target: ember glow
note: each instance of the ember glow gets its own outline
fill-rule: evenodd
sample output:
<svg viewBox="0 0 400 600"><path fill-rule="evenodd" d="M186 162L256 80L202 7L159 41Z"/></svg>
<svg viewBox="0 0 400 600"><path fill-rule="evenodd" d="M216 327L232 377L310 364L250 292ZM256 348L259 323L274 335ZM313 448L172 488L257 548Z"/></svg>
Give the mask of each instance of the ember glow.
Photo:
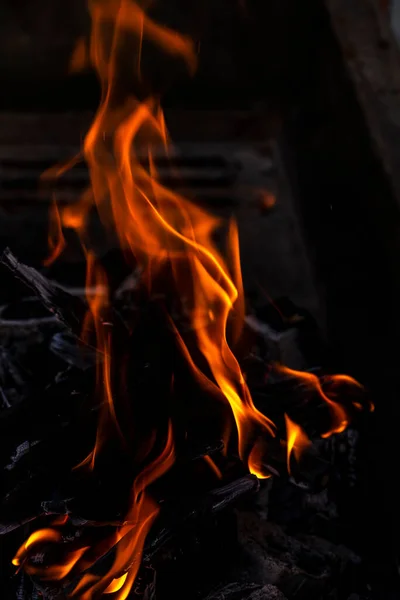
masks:
<svg viewBox="0 0 400 600"><path fill-rule="evenodd" d="M214 234L222 222L161 183L157 173L155 156L168 155L170 143L159 98L140 94L141 100L125 91L126 57L122 50L128 35L135 50L132 56L131 75L136 83L143 80L141 61L144 40L173 62L181 62L192 75L197 65L195 46L190 39L156 22L133 0L89 0L92 25L90 41L80 40L72 57L71 68L76 71L90 66L95 69L102 84L102 99L93 123L84 141L82 154L90 173L90 187L77 205L65 207L52 206L49 263L57 258L65 247L63 228L74 229L80 237L87 257L88 312L81 338L91 344L94 335L99 356L96 391L100 407L96 440L91 453L76 468L93 470L109 436L116 434L124 444L123 430L116 410L112 376L113 362L113 332L107 319L108 303L106 275L89 249L87 228L90 211L95 207L106 230L117 234L122 249L129 263L139 267L144 285L151 291L165 269L172 275L174 292L185 308L185 314L189 317L196 353L170 317L179 347L199 384L229 405L236 427L239 456L250 472L263 479L270 476L266 463L266 440L276 435L275 424L257 409L232 348L240 337L244 319L244 298L241 275L238 232L234 221L230 225L227 238L228 250L226 259L215 245ZM158 513L158 505L146 490L173 466L175 458L173 427L167 423L164 448L138 475L132 485L129 510L117 531L93 549L83 545L66 554L61 562L47 568L46 572L29 559L33 550L47 544L63 544L62 526L39 530L31 535L15 556L13 563L30 574L50 580L65 579L72 569L82 577L69 593L70 597L88 600L110 594L119 600L127 598L137 575L147 534ZM349 422L344 408L327 395L316 376L279 367L283 374L296 377L314 388L328 406L332 416L332 427L323 436L342 431ZM299 426L286 417L288 469L292 452L297 458L309 441ZM102 576L89 573L96 557L102 555L114 548L114 562ZM205 461L219 479L222 475L214 461L208 456ZM228 343L227 328L232 312L235 316ZM224 437L228 437L234 428L227 422Z"/></svg>

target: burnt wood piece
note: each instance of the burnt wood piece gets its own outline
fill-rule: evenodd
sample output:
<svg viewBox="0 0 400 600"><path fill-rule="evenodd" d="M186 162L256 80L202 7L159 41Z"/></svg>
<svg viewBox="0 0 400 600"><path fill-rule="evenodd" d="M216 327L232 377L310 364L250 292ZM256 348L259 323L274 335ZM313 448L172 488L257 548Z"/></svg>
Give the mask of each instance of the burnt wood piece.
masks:
<svg viewBox="0 0 400 600"><path fill-rule="evenodd" d="M95 385L95 369L87 366L83 371L80 364L77 368L70 368L44 389L38 389L25 400L1 413L0 424L1 441L0 464L3 470L1 478L3 494L0 509L1 531L5 533L42 514L70 514L81 523L116 521L120 507L119 497L128 497L130 493L125 488L120 490L120 496L114 493L119 481L123 485L129 485L134 475L130 459L118 444L109 446L109 453L113 458L100 468L102 485L111 492L108 497L104 490L102 509L94 514L92 508L98 505L93 497L99 487L89 478L74 477L73 468L92 450L100 405L93 402L92 398ZM177 457L178 468L200 460L206 456L221 451L223 445L219 440L213 441L188 440Z"/></svg>
<svg viewBox="0 0 400 600"><path fill-rule="evenodd" d="M4 264L20 280L33 290L44 306L74 335L78 338L80 338L88 308L86 301L82 298L80 289L71 293L65 288L48 279L36 269L19 261L9 248L5 249L0 257L0 263ZM106 328L111 322L113 330L113 337L118 339L122 343L126 342L128 336L128 332L125 325L118 312L111 307L106 315L100 317ZM92 326L92 332L94 335L94 329ZM88 345L92 343L89 339Z"/></svg>
<svg viewBox="0 0 400 600"><path fill-rule="evenodd" d="M59 358L67 363L69 365L84 370L94 366L97 362L102 360L102 355L94 349L78 343L76 337L64 332L57 332L52 338L50 343L49 350Z"/></svg>
<svg viewBox="0 0 400 600"><path fill-rule="evenodd" d="M329 541L317 535L303 533L294 527L280 527L270 518L266 520L259 519L251 512L238 511L238 532L239 542L258 565L257 569L252 568L250 573L254 576L248 580L264 585L268 584L276 586L290 600L322 599L335 597L346 599L354 587L363 588L356 581L361 577L360 558L352 551L338 543Z"/></svg>
<svg viewBox="0 0 400 600"><path fill-rule="evenodd" d="M181 515L172 515L175 521L160 529L156 532L155 536L145 547L143 560L150 564L164 545L180 531L185 528L198 519L208 515L216 515L232 506L241 498L247 495L257 492L259 488L259 481L254 475L247 475L246 476L211 491L203 496L203 498L196 499L192 505Z"/></svg>
<svg viewBox="0 0 400 600"><path fill-rule="evenodd" d="M243 600L252 597L252 593L261 589L259 585L252 583L245 582L243 583L236 582L234 583L230 583L222 587L220 587L214 590L207 596L205 600Z"/></svg>
<svg viewBox="0 0 400 600"><path fill-rule="evenodd" d="M51 282L34 268L19 262L11 250L7 248L3 252L0 258L0 262L10 269L15 275L19 279L32 289L37 295L48 310L58 318L60 322L77 335L80 335L87 310L87 305L81 298L71 295L56 284Z"/></svg>
<svg viewBox="0 0 400 600"><path fill-rule="evenodd" d="M36 331L41 332L48 328L49 331L56 330L61 326L59 321L56 317L48 316L50 317L45 317L25 319L0 319L0 337L14 338L23 337L27 335L30 335Z"/></svg>

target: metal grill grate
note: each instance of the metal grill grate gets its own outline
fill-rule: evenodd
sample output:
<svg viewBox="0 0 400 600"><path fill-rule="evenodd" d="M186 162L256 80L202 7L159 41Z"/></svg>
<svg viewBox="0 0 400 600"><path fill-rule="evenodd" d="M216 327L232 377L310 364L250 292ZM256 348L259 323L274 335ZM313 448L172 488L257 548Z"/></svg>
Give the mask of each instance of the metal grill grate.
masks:
<svg viewBox="0 0 400 600"><path fill-rule="evenodd" d="M255 190L271 185L271 179L276 173L272 146L268 145L261 148L239 144L194 144L183 144L176 148L171 158L156 155L154 161L160 180L164 185L203 201L235 204L243 193L254 195ZM4 204L10 201L21 203L37 200L48 202L51 198L52 191L56 189L58 201L63 202L75 202L79 197L79 193L88 183L88 171L84 162L80 162L63 176L53 180L41 181L41 175L49 168L76 154L76 149L69 148L19 146L14 148L0 148L0 203ZM144 168L149 166L149 160L143 157L139 160Z"/></svg>

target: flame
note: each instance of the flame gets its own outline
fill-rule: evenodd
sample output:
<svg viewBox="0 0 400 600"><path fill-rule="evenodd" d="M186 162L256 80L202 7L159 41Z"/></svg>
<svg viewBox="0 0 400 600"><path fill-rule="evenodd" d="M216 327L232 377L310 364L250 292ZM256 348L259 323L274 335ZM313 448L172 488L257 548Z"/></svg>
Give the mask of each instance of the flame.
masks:
<svg viewBox="0 0 400 600"><path fill-rule="evenodd" d="M62 536L60 532L56 530L48 528L50 529L42 529L35 532L31 534L26 542L20 547L12 561L15 566L20 566L24 560L27 555L29 550L34 546L40 543L53 542L59 542L62 540Z"/></svg>
<svg viewBox="0 0 400 600"><path fill-rule="evenodd" d="M55 565L40 567L36 565L31 565L25 564L24 569L27 574L38 577L45 581L51 581L64 579L72 570L84 554L90 547L83 547L66 555L63 563L59 563Z"/></svg>
<svg viewBox="0 0 400 600"><path fill-rule="evenodd" d="M216 465L214 461L210 456L207 455L203 457L206 463L207 463L218 479L222 479L222 473L218 466Z"/></svg>
<svg viewBox="0 0 400 600"><path fill-rule="evenodd" d="M68 514L63 514L65 515L60 515L55 517L52 522L52 526L56 526L65 525L68 521L69 517Z"/></svg>
<svg viewBox="0 0 400 600"><path fill-rule="evenodd" d="M235 304L235 316L233 324L232 341L233 345L239 341L244 326L245 310L244 293L240 258L239 243L239 237L237 225L234 220L230 220L229 226L228 245L228 252L231 256L232 268L232 279L235 285L237 292L237 298Z"/></svg>
<svg viewBox="0 0 400 600"><path fill-rule="evenodd" d="M89 49L85 38L79 38L77 41L71 57L69 63L69 73L77 73L82 71L89 67L90 65Z"/></svg>
<svg viewBox="0 0 400 600"><path fill-rule="evenodd" d="M66 246L66 242L62 230L62 223L59 209L55 198L53 198L49 216L49 225L48 244L50 253L44 262L44 266L50 266L60 255Z"/></svg>
<svg viewBox="0 0 400 600"><path fill-rule="evenodd" d="M298 461L303 451L308 448L311 444L310 440L298 424L294 423L285 413L285 419L287 434L287 469L289 473L291 473L291 469L290 465L291 461L291 454L293 453Z"/></svg>
<svg viewBox="0 0 400 600"><path fill-rule="evenodd" d="M243 296L240 283L240 296L222 256L212 240L220 221L194 205L185 198L162 185L158 179L155 164L156 151L167 147L168 141L163 113L157 99L149 98L141 102L131 97L116 108L112 100L118 93L118 53L114 44L107 55L100 25L103 21L111 19L114 25L114 43L125 30L147 37L163 51L179 56L191 71L195 63L194 47L187 39L156 24L147 17L136 3L127 1L90 3L93 24L91 44L91 58L105 87L103 101L84 143L84 155L90 171L93 197L103 222L117 232L122 247L131 251L140 265L144 279L150 287L165 264L170 264L178 294L187 299L188 310L191 314L192 329L196 332L196 349L200 350L209 367L211 380L216 384L231 407L239 435L239 453L245 461L254 431L260 428L273 436L274 430L272 422L255 408L238 363L227 341L226 333L229 315L234 308L243 313ZM238 238L236 227L232 224L230 234L230 246L237 281L241 281ZM143 166L138 151L139 147L147 154L149 170ZM182 339L191 363L195 363L188 345ZM257 474L262 475L262 466L258 465Z"/></svg>
<svg viewBox="0 0 400 600"><path fill-rule="evenodd" d="M63 211L62 210L62 215L61 219L62 221L62 225L66 228L74 229L78 231L84 227L85 223L85 216L80 209L77 210L72 207L65 207Z"/></svg>
<svg viewBox="0 0 400 600"><path fill-rule="evenodd" d="M340 433L345 430L349 423L349 418L345 408L330 398L324 390L320 379L313 373L297 371L289 368L283 365L276 365L276 369L283 374L296 378L302 383L318 393L319 397L326 403L331 413L332 427L321 435L322 438L327 438L336 433ZM358 382L349 376L341 375L333 375L326 380L336 383L341 381L358 387L362 387Z"/></svg>
<svg viewBox="0 0 400 600"><path fill-rule="evenodd" d="M82 333L83 342L96 345L98 352L96 396L100 409L96 438L92 452L75 468L96 468L97 458L104 449L107 438L116 435L123 445L131 450L135 440L126 439L119 414L114 382L118 366L113 364L113 332L108 315L110 308L106 274L90 247L86 230L90 211L95 208L106 230L116 233L128 262L136 264L149 291L156 287L167 273L172 279L181 315L168 317L179 347L199 384L226 404L232 415L223 434L227 449L230 435L236 428L239 456L250 472L263 479L270 476L265 460L267 438L275 435L275 425L256 408L232 347L239 339L244 319L244 303L237 226L233 220L229 226L227 259L213 241L222 222L161 183L157 171L157 157L168 155L169 142L166 124L158 97L140 93L140 100L125 91L126 76L122 51L127 35L136 43L131 76L138 85L145 79L142 59L144 39L168 57L185 65L190 75L196 70L197 60L194 43L189 38L157 23L134 0L88 0L92 25L90 41L79 40L71 61L71 68L78 70L90 63L96 71L102 86L102 101L84 141L82 154L63 168L58 166L48 176L61 175L83 157L89 169L91 185L76 205L53 209L49 262L57 257L64 247L62 228L73 228L79 235L86 255L87 269L86 281L88 310ZM90 600L103 594L114 594L118 600L126 600L136 578L146 537L159 509L148 488L171 468L175 459L173 428L169 421L165 445L156 458L143 467L133 482L129 506L124 522L110 535L90 549L85 545L68 553L61 563L44 568L29 563L29 553L37 543L61 543L63 537L57 529L43 529L33 534L16 554L13 562L17 567L23 564L27 572L51 580L64 579L73 570L81 575L70 596ZM325 436L344 429L348 421L344 408L325 393L316 376L280 367L284 373L297 377L317 390L331 410L333 422L331 430ZM300 428L286 417L288 433L288 470L292 451L295 455L306 446L307 438ZM111 551L114 558L112 565L102 576L89 572L98 558ZM147 446L153 449L160 432L152 432ZM210 457L206 461L219 478L222 474ZM189 329L180 326L180 319L189 320Z"/></svg>
<svg viewBox="0 0 400 600"><path fill-rule="evenodd" d="M115 407L112 388L111 365L111 349L112 331L105 317L109 302L108 294L104 294L104 290L108 290L106 273L96 260L93 252L87 251L86 256L86 290L94 289L95 293L87 293L86 297L89 308L85 321L82 336L86 342L90 342L90 334L93 326L95 331L97 351L96 369L97 375L96 382L97 396L101 403L101 407L95 446L90 458L90 467L94 468L95 459L106 437L111 423L119 435L124 438L117 418Z"/></svg>
<svg viewBox="0 0 400 600"><path fill-rule="evenodd" d="M259 197L259 205L261 209L261 210L270 211L276 204L276 197L271 191L265 190L260 190Z"/></svg>
<svg viewBox="0 0 400 600"><path fill-rule="evenodd" d="M92 19L91 56L91 63L99 67L99 72L103 73L108 61L104 55L104 40L100 29L104 22L108 21L117 25L121 32L127 31L136 36L141 43L144 37L159 47L164 53L174 55L184 59L190 72L194 72L197 66L197 58L194 45L191 39L155 22L144 11L137 2L130 0L89 0L89 7Z"/></svg>
<svg viewBox="0 0 400 600"><path fill-rule="evenodd" d="M57 580L62 579L67 576L88 549L88 547L83 547L71 552L67 553L63 562L53 565L41 567L35 564L28 564L27 560L36 546L53 543L54 544L62 542L62 535L60 531L50 528L39 530L33 533L23 545L19 549L12 561L12 565L19 566L23 565L25 570L28 574L37 576L44 580Z"/></svg>
<svg viewBox="0 0 400 600"><path fill-rule="evenodd" d="M140 566L141 555L147 534L159 510L158 506L147 492L147 488L171 468L175 460L174 444L171 424L169 424L165 447L158 457L142 471L133 484L131 502L131 507L127 514L125 522L113 536L108 540L108 548L115 547L115 559L113 565L104 577L95 579L90 573L85 575L73 591L72 595L78 595L83 600L89 600L100 593L109 593L120 592L115 597L119 600L125 600L130 592ZM89 586L82 594L81 591L85 586ZM92 565L86 563L85 569ZM120 573L126 571L125 575L121 576Z"/></svg>
<svg viewBox="0 0 400 600"><path fill-rule="evenodd" d="M171 468L175 460L172 426L169 424L165 446L157 458L144 468L133 484L131 502L131 507L126 516L126 520L106 542L104 547L108 550L114 547L115 551L115 558L112 566L103 577L95 576L90 573L85 573L72 592L71 596L78 596L83 600L89 600L99 594L119 593L114 597L120 600L126 600L138 571L143 547L147 534L159 510L158 506L147 491L148 487ZM83 572L92 566L93 561L85 559L85 554L90 548L86 546L67 552L62 561L54 565L41 566L27 561L37 546L45 544L62 542L62 534L57 529L49 528L35 531L20 548L16 554L12 562L15 566L23 566L27 574L49 581L63 580L79 564ZM125 572L121 577L120 572Z"/></svg>
<svg viewBox="0 0 400 600"><path fill-rule="evenodd" d="M265 458L267 454L267 447L266 443L265 436L258 438L258 442L254 444L249 454L248 461L248 468L250 472L260 479L267 479L271 477L271 473L269 467L265 463Z"/></svg>
<svg viewBox="0 0 400 600"><path fill-rule="evenodd" d="M113 580L108 587L104 590L104 594L107 594L114 593L120 590L124 585L128 576L128 573L126 573L120 577Z"/></svg>

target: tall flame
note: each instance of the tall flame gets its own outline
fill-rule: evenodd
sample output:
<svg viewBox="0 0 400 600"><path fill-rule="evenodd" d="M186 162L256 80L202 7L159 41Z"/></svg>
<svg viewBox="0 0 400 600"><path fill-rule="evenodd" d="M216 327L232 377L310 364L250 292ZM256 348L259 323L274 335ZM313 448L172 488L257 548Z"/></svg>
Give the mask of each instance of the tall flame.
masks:
<svg viewBox="0 0 400 600"><path fill-rule="evenodd" d="M140 47L143 38L147 38L160 49L181 59L192 73L196 63L194 47L190 40L157 24L144 14L142 9L132 0L90 2L93 27L90 48L91 60L103 84L103 100L84 142L84 156L90 170L92 198L105 225L116 231L122 248L130 250L142 269L143 277L150 288L166 264L171 268L178 296L185 297L196 339L196 351L200 350L208 365L210 382L217 387L231 407L239 436L239 452L242 459L247 461L255 431L260 430L274 435L274 424L255 408L239 365L228 343L226 333L230 312L235 309L243 316L243 307L238 238L235 224L231 225L229 238L236 286L220 252L213 241L213 236L221 222L193 204L187 199L167 188L159 181L155 165L157 153L165 152L168 146L168 135L162 110L158 100L151 97L141 102L130 96L116 103L120 95L119 40L127 31L136 36ZM114 27L111 48L107 45L102 26L106 21ZM82 221L88 213L86 193L78 222L77 230L82 231ZM250 465L250 470L262 478L268 475L261 464ZM179 338L191 363L197 363L184 340ZM237 319L236 337L240 336L240 325L244 319ZM143 164L143 153L147 158L148 169Z"/></svg>
<svg viewBox="0 0 400 600"><path fill-rule="evenodd" d="M102 100L92 125L84 141L82 155L89 169L91 184L78 205L52 209L49 265L64 249L63 227L74 229L81 238L87 259L87 285L92 291L87 298L89 308L82 336L87 342L95 337L99 358L97 369L97 394L101 407L95 444L91 453L78 467L94 467L111 428L123 440L122 428L116 411L113 384L112 329L107 320L109 297L103 292L107 285L106 276L89 247L85 231L92 206L96 208L105 228L117 233L121 247L126 255L136 263L149 290L155 286L162 274L168 271L173 280L176 296L190 320L191 337L189 341L170 315L179 347L200 384L216 393L230 407L238 436L239 455L251 472L262 478L270 476L265 464L265 439L275 435L275 425L256 408L232 347L240 337L244 313L244 298L242 286L238 235L235 223L230 224L228 236L228 260L224 258L214 242L214 233L221 225L221 221L162 184L157 174L157 156L168 152L169 143L166 125L158 97L142 94L142 101L126 92L126 61L122 59L127 37L134 43L136 52L132 62L131 76L138 86L143 80L142 47L144 41L173 60L183 63L191 75L196 70L197 60L194 44L189 38L157 23L133 0L88 0L92 24L90 41L80 40L71 60L71 69L80 70L90 65L95 68L102 85ZM63 579L73 570L83 574L71 593L72 597L89 600L103 594L111 594L119 600L127 598L136 577L146 536L159 508L148 491L150 485L169 470L174 462L173 430L170 422L164 450L137 477L132 486L130 506L124 522L111 537L102 541L101 548L115 551L114 563L102 577L89 571L101 549L91 552L86 545L73 550L65 561L48 570L46 578ZM28 561L30 551L40 543L62 543L62 534L55 527L35 532L15 555L14 564L25 568L31 575L42 576L42 570ZM315 387L333 411L333 431L340 431L348 423L344 409L325 394L316 377L297 373ZM299 427L286 418L288 433L288 469L291 451L297 453L307 442ZM233 323L230 346L226 330L233 311L236 317ZM222 475L213 461L207 457L207 463L218 477Z"/></svg>

